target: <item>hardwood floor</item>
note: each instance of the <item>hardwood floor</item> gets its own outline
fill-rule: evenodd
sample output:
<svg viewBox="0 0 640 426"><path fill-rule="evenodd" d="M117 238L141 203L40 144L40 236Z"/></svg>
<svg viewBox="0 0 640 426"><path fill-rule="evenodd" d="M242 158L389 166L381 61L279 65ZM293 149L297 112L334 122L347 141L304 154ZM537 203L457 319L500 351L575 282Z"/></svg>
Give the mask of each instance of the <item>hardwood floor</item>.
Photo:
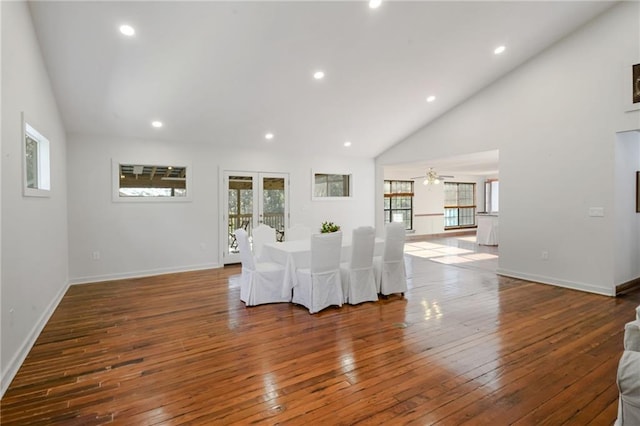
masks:
<svg viewBox="0 0 640 426"><path fill-rule="evenodd" d="M611 425L617 416L616 369L623 349L623 324L634 319L640 293L632 292L616 299L496 276L494 256L478 256L476 244L456 238L432 241L409 243L407 261L411 288L404 297L394 296L372 303L328 309L311 316L304 308L287 303L246 308L239 299L238 267L74 286L69 289L0 403L1 425L51 424L90 425L114 423L130 425L219 424L366 424ZM480 248L483 254L498 254L494 248ZM421 252L442 250L443 256Z"/></svg>

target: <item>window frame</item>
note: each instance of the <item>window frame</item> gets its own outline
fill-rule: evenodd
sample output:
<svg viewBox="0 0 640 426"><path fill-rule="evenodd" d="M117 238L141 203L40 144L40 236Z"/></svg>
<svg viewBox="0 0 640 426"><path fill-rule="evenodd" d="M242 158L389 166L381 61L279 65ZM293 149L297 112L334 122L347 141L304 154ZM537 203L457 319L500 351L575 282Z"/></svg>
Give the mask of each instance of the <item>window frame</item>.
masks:
<svg viewBox="0 0 640 426"><path fill-rule="evenodd" d="M318 172L312 170L311 177L311 197L312 201L325 201L344 200L348 200L353 198L353 176L351 173L335 172ZM346 188L349 194L342 196L328 196L316 195L316 181L318 176L327 176L327 180L330 175L331 176L342 176L343 182L343 186L345 185L344 180L345 178L349 180L346 184ZM327 185L327 193L329 193L329 179L326 183Z"/></svg>
<svg viewBox="0 0 640 426"><path fill-rule="evenodd" d="M444 182L444 187L443 187L445 196L444 199L444 231L449 230L473 228L477 227L476 215L477 213L477 186L475 182ZM471 185L472 187L473 199L472 204L460 204L460 198L458 195L455 205L447 205L446 202L447 185L455 185L459 188L462 185ZM473 208L473 224L468 224L460 225L460 210ZM457 210L458 214L456 215L457 221L457 225L447 226L447 210Z"/></svg>
<svg viewBox="0 0 640 426"><path fill-rule="evenodd" d="M485 182L485 205L484 210L488 213L499 213L499 179L487 179ZM492 207L494 205L498 208L494 210Z"/></svg>
<svg viewBox="0 0 640 426"><path fill-rule="evenodd" d="M22 114L22 130L21 134L22 138L21 145L22 149L23 189L23 195L26 197L51 197L51 152L50 141L35 128L26 117L24 111ZM27 153L28 155L27 142L28 139L36 143L36 157L35 170L37 186L35 187L30 186L29 177L29 170L35 166L27 161Z"/></svg>
<svg viewBox="0 0 640 426"><path fill-rule="evenodd" d="M120 203L148 203L167 202L171 203L180 202L191 202L193 193L192 177L193 169L189 162L181 161L149 161L148 159L144 161L120 161L117 159L112 159L112 201ZM137 165L166 167L170 166L184 168L185 170L185 184L186 196L120 196L120 165Z"/></svg>
<svg viewBox="0 0 640 426"><path fill-rule="evenodd" d="M389 199L389 208L386 207L383 202L383 221L385 225L388 223L392 222L393 214L394 211L400 211L404 212L409 211L409 227L404 226L406 230L413 230L414 209L414 202L415 192L414 188L415 182L411 180L384 179L383 194L384 199ZM410 208L393 208L393 198L399 198L401 197L410 197L410 202L411 204ZM410 183L411 192L393 192L393 183ZM389 192L386 191L387 183L389 183ZM387 221L387 212L389 212L389 221ZM403 219L402 223L406 223Z"/></svg>

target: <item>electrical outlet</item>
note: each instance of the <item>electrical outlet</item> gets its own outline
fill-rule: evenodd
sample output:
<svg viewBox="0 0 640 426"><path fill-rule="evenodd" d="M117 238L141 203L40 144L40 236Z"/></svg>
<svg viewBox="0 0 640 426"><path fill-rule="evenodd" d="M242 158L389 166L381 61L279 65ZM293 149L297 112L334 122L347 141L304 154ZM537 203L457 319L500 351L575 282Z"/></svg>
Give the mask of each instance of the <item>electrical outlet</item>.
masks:
<svg viewBox="0 0 640 426"><path fill-rule="evenodd" d="M547 250L543 250L541 253L541 259L544 260L548 260L549 258L549 254Z"/></svg>
<svg viewBox="0 0 640 426"><path fill-rule="evenodd" d="M91 258L95 261L100 260L100 251L93 251L92 254Z"/></svg>

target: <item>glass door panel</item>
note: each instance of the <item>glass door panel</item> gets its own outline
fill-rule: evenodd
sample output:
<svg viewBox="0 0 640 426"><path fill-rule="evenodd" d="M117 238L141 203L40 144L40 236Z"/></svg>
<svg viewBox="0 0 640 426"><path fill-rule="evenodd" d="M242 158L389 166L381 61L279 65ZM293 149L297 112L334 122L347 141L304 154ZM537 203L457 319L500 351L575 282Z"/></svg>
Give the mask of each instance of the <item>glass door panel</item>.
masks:
<svg viewBox="0 0 640 426"><path fill-rule="evenodd" d="M276 173L242 172L224 172L225 189L223 209L224 222L223 227L226 231L225 244L223 244L223 264L240 263L240 259L237 242L234 235L234 231L239 228L245 229L251 238L253 228L259 224L264 223L274 228L278 239L282 240L284 236L284 230L288 225L288 174Z"/></svg>
<svg viewBox="0 0 640 426"><path fill-rule="evenodd" d="M285 226L286 217L285 213L287 205L286 201L286 179L282 177L267 176L265 174L262 178L262 200L260 212L261 222L275 229L278 241L283 241Z"/></svg>

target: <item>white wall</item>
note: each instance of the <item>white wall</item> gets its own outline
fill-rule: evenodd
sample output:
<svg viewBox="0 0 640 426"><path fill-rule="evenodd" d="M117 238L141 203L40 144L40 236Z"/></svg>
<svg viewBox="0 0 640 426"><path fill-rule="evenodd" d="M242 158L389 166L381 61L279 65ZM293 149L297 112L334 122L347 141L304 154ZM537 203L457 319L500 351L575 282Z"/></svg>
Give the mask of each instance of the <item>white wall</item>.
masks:
<svg viewBox="0 0 640 426"><path fill-rule="evenodd" d="M220 192L219 177L222 170L238 170L290 173L290 223L302 223L317 229L325 219L338 223L346 233L358 225L374 225L373 159L295 156L278 150L277 145L265 151L217 150L205 142L125 140L107 137L69 135L69 170L70 276L72 284L117 278L222 266L222 245L226 240L226 232L220 240ZM187 163L191 165L193 198L191 202L137 203L111 202L111 158L124 162L140 162L159 164L172 164ZM318 172L337 171L353 174L353 198L346 201L311 201L311 169ZM100 251L100 260L92 260L93 251Z"/></svg>
<svg viewBox="0 0 640 426"><path fill-rule="evenodd" d="M617 131L640 128L640 111L625 113L622 108L621 91L621 69L637 60L640 49L640 3L632 2L615 6L593 21L431 124L423 128L377 158L377 179L380 179L382 166L414 160L425 160L495 149L500 149L500 250L499 273L609 295L614 293L614 148ZM588 207L604 207L605 217L588 217ZM549 260L541 260L542 250L549 251Z"/></svg>
<svg viewBox="0 0 640 426"><path fill-rule="evenodd" d="M623 132L617 135L615 162L615 256L615 281L616 285L625 283L634 279L640 277L640 213L636 213L636 171L640 171L640 131L634 132Z"/></svg>
<svg viewBox="0 0 640 426"><path fill-rule="evenodd" d="M2 60L1 90L2 96L2 179L2 204L1 228L2 232L1 295L1 392L5 391L20 365L66 289L68 281L66 150L65 135L41 56L26 3L22 2L1 2ZM50 142L51 168L51 196L46 198L22 197L22 111L26 112L31 122Z"/></svg>

